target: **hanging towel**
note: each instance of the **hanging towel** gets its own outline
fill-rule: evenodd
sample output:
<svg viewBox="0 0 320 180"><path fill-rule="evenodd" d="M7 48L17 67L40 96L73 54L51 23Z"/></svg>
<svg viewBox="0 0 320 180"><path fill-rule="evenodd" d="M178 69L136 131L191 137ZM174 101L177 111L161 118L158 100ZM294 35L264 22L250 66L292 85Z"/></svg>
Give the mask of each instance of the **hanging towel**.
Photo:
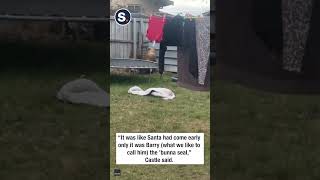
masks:
<svg viewBox="0 0 320 180"><path fill-rule="evenodd" d="M282 10L283 32L283 68L286 70L296 72L301 72L305 51L308 35L312 12L313 0L282 0Z"/></svg>
<svg viewBox="0 0 320 180"><path fill-rule="evenodd" d="M153 96L160 97L165 100L171 100L175 98L175 94L169 89L165 88L150 88L146 90L144 90L137 86L132 86L128 91L129 94L131 94L143 96L151 95Z"/></svg>
<svg viewBox="0 0 320 180"><path fill-rule="evenodd" d="M203 85L205 83L206 73L207 75L208 64L210 52L210 17L206 16L205 17L196 19L196 41L197 45L198 65L198 82Z"/></svg>
<svg viewBox="0 0 320 180"><path fill-rule="evenodd" d="M154 41L158 43L162 41L163 35L163 27L166 21L166 19L165 17L151 16L149 19L147 33L147 35L146 35L149 40L153 42Z"/></svg>

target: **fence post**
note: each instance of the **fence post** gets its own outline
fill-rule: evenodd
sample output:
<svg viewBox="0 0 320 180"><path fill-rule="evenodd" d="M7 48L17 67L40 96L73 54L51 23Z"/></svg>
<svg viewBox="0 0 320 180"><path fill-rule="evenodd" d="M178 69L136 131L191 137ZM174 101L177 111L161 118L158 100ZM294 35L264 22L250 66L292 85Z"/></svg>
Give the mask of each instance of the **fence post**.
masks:
<svg viewBox="0 0 320 180"><path fill-rule="evenodd" d="M144 38L145 34L144 33L144 19L142 18L140 18L140 24L141 22L140 27L141 37L140 41L141 40L140 44L141 42L140 47L140 53L142 58L143 56L143 52Z"/></svg>
<svg viewBox="0 0 320 180"><path fill-rule="evenodd" d="M137 28L136 24L137 24L136 18L133 18L133 58L136 59L137 57Z"/></svg>

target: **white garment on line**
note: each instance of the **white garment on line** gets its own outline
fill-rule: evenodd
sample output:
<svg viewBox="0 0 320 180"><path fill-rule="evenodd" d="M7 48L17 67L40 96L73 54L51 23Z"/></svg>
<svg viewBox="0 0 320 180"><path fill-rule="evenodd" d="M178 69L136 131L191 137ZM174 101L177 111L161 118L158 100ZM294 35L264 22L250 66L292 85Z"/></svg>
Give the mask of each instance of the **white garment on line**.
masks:
<svg viewBox="0 0 320 180"><path fill-rule="evenodd" d="M142 96L151 95L153 96L160 97L165 100L171 100L175 98L175 94L169 89L165 88L150 88L146 90L144 90L137 86L132 86L128 91L129 94L139 95Z"/></svg>

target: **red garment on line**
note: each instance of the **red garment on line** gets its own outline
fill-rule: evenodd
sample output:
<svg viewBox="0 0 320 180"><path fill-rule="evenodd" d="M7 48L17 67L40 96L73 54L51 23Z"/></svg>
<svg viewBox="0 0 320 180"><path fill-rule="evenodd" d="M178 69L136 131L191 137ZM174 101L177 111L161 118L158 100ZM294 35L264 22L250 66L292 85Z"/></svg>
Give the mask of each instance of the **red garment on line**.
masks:
<svg viewBox="0 0 320 180"><path fill-rule="evenodd" d="M166 19L165 17L151 16L149 19L147 33L147 37L150 41L154 41L158 43L160 43L162 41L163 33L163 28L166 21Z"/></svg>

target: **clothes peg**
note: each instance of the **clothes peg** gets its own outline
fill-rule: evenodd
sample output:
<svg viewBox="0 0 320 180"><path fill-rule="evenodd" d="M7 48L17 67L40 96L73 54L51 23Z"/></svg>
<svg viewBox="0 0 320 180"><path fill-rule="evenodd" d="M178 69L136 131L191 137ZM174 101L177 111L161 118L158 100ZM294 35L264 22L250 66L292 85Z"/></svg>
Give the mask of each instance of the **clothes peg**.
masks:
<svg viewBox="0 0 320 180"><path fill-rule="evenodd" d="M192 15L189 13L187 13L186 16L191 22L192 20Z"/></svg>
<svg viewBox="0 0 320 180"><path fill-rule="evenodd" d="M163 21L165 21L166 17L165 13L163 16Z"/></svg>

